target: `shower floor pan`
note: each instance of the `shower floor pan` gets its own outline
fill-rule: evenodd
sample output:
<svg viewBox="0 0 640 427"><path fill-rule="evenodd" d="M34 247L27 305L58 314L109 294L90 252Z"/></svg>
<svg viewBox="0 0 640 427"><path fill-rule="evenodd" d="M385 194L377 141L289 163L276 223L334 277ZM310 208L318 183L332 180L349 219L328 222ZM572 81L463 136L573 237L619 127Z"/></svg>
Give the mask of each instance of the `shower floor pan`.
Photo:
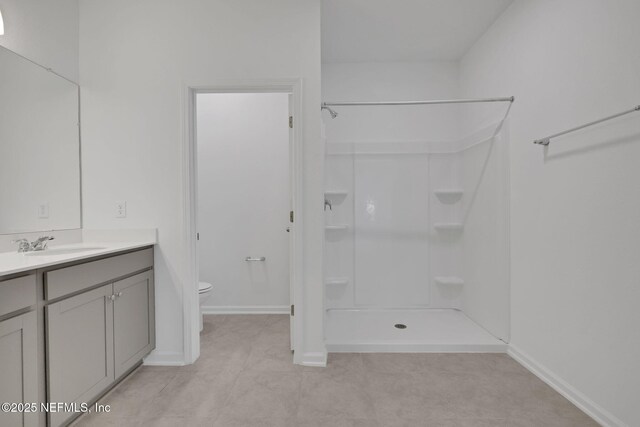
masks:
<svg viewBox="0 0 640 427"><path fill-rule="evenodd" d="M326 343L328 352L471 352L502 353L507 351L507 344L492 335L468 317L461 311L453 309L329 309L326 318Z"/></svg>

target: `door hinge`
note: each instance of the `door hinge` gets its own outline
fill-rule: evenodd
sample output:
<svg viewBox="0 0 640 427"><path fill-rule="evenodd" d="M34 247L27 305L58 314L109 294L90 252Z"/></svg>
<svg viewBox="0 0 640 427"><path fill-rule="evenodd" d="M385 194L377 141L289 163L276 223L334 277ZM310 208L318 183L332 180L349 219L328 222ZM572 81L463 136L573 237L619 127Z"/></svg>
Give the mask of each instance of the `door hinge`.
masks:
<svg viewBox="0 0 640 427"><path fill-rule="evenodd" d="M293 316L294 316L295 311L293 303L290 308L290 315Z"/></svg>
<svg viewBox="0 0 640 427"><path fill-rule="evenodd" d="M197 233L196 234L197 240L199 241L200 240L200 236L199 232Z"/></svg>
<svg viewBox="0 0 640 427"><path fill-rule="evenodd" d="M290 211L290 218L289 218L291 223L295 222L294 221L294 211Z"/></svg>
<svg viewBox="0 0 640 427"><path fill-rule="evenodd" d="M293 116L289 116L289 128L293 128Z"/></svg>

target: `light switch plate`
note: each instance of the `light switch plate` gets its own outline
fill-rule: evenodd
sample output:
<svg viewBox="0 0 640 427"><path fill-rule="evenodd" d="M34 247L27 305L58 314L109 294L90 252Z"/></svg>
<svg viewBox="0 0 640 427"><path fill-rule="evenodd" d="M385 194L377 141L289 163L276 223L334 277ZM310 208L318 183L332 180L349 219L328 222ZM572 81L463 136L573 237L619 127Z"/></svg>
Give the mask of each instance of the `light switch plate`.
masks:
<svg viewBox="0 0 640 427"><path fill-rule="evenodd" d="M38 205L38 218L42 219L46 219L49 218L49 204L48 202L44 202Z"/></svg>
<svg viewBox="0 0 640 427"><path fill-rule="evenodd" d="M116 218L125 218L126 216L126 201L117 201L116 204L116 210L115 214Z"/></svg>

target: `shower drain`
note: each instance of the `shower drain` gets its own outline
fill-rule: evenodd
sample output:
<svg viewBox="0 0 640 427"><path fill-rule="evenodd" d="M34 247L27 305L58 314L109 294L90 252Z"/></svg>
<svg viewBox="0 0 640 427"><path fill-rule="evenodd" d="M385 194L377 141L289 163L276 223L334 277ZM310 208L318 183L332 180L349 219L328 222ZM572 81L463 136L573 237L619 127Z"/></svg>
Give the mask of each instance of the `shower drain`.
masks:
<svg viewBox="0 0 640 427"><path fill-rule="evenodd" d="M395 324L394 327L398 329L405 329L408 327L404 324L398 323L399 324Z"/></svg>

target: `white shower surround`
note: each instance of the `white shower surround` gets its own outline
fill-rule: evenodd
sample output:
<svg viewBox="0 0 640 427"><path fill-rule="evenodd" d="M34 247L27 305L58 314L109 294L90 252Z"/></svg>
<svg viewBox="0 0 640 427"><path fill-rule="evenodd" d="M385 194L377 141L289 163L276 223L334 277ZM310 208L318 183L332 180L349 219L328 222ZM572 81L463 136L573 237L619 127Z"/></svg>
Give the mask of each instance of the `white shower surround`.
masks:
<svg viewBox="0 0 640 427"><path fill-rule="evenodd" d="M324 213L326 222L331 228L325 234L325 340L330 351L504 351L509 338L508 199L508 125L502 126L496 140L492 139L500 121L509 114L508 104L455 105L412 106L335 107L339 115L335 120L323 113L327 146L325 169L325 197L332 202L333 210ZM452 62L424 62L420 63L323 63L323 101L387 101L459 98L459 64ZM367 216L364 204L371 195L375 196L377 210L386 216L387 239L366 244L358 235ZM409 324L406 330L393 329L392 316L402 315ZM488 120L471 128L467 118L476 116L483 111ZM440 335L444 325L449 325L447 340ZM400 239L398 231L401 222L405 239ZM392 186L393 176L400 180L400 185ZM511 94L494 93L486 96L507 96Z"/></svg>
<svg viewBox="0 0 640 427"><path fill-rule="evenodd" d="M506 122L497 122L467 137L449 141L327 141L326 196L334 207L325 215L329 226L344 225L343 231L327 233L325 262L326 280L326 342L329 351L446 352L504 352L509 338L508 241L508 143ZM395 322L408 324L408 329L393 328Z"/></svg>

